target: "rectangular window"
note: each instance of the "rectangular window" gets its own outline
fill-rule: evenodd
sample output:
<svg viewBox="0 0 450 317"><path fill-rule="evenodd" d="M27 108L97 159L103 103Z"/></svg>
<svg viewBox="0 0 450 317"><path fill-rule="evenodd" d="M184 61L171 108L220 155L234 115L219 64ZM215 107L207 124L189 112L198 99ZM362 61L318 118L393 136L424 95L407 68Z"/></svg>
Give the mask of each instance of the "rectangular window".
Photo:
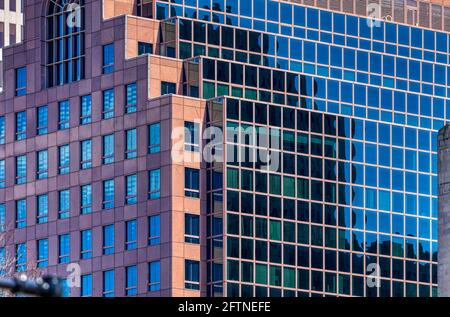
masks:
<svg viewBox="0 0 450 317"><path fill-rule="evenodd" d="M6 213L5 204L0 204L0 233L6 231Z"/></svg>
<svg viewBox="0 0 450 317"><path fill-rule="evenodd" d="M188 197L195 198L199 198L200 194L199 189L199 169L185 168L185 196Z"/></svg>
<svg viewBox="0 0 450 317"><path fill-rule="evenodd" d="M109 119L114 117L114 98L115 100L114 93L114 89L110 89L108 90L103 91L103 119Z"/></svg>
<svg viewBox="0 0 450 317"><path fill-rule="evenodd" d="M103 227L103 253L104 255L113 254L114 252L114 236L115 238L114 231L114 224L110 224L112 225L107 225Z"/></svg>
<svg viewBox="0 0 450 317"><path fill-rule="evenodd" d="M17 141L26 139L27 135L26 131L27 127L27 120L26 113L27 112L24 111L16 113L15 119L16 121L16 139Z"/></svg>
<svg viewBox="0 0 450 317"><path fill-rule="evenodd" d="M22 96L26 94L27 90L27 72L26 67L20 67L22 68L17 68L15 71L16 88L15 93L16 96ZM15 43L10 43L13 44Z"/></svg>
<svg viewBox="0 0 450 317"><path fill-rule="evenodd" d="M199 290L200 288L200 281L199 268L200 266L198 261L189 260L185 260L185 287L186 289Z"/></svg>
<svg viewBox="0 0 450 317"><path fill-rule="evenodd" d="M16 228L19 229L25 228L27 225L27 202L25 199L21 199L16 201Z"/></svg>
<svg viewBox="0 0 450 317"><path fill-rule="evenodd" d="M103 136L102 158L103 164L110 164L114 162L114 134L109 134L111 135L107 135Z"/></svg>
<svg viewBox="0 0 450 317"><path fill-rule="evenodd" d="M58 107L59 105L59 119L58 126L59 130L68 129L70 124L70 104L68 100L60 102L59 101Z"/></svg>
<svg viewBox="0 0 450 317"><path fill-rule="evenodd" d="M126 142L125 155L126 159L136 158L137 156L137 130L135 129L131 129L126 131Z"/></svg>
<svg viewBox="0 0 450 317"><path fill-rule="evenodd" d="M59 249L58 262L61 264L69 263L70 261L70 234L64 234L59 236Z"/></svg>
<svg viewBox="0 0 450 317"><path fill-rule="evenodd" d="M59 198L58 209L59 219L66 219L70 217L70 191L71 190L67 189L65 190L59 191Z"/></svg>
<svg viewBox="0 0 450 317"><path fill-rule="evenodd" d="M138 248L137 247L137 221L135 220L131 220L126 222L126 241L125 246L126 250L130 250Z"/></svg>
<svg viewBox="0 0 450 317"><path fill-rule="evenodd" d="M128 205L136 204L137 202L137 176L138 175L134 174L132 175L126 176L126 192L125 203Z"/></svg>
<svg viewBox="0 0 450 317"><path fill-rule="evenodd" d="M92 168L92 140L85 140L81 142L81 160L80 165L81 163L81 169L87 169Z"/></svg>
<svg viewBox="0 0 450 317"><path fill-rule="evenodd" d="M126 106L125 104L126 113L132 113L137 111L137 87L136 83L132 83L127 85L126 86Z"/></svg>
<svg viewBox="0 0 450 317"><path fill-rule="evenodd" d="M198 244L199 244L200 240L199 229L200 231L200 217L197 215L189 214L185 214L185 242L189 243Z"/></svg>
<svg viewBox="0 0 450 317"><path fill-rule="evenodd" d="M66 174L69 173L70 169L70 150L69 145L63 145L58 148L58 157L59 155L58 162L58 170L60 175Z"/></svg>
<svg viewBox="0 0 450 317"><path fill-rule="evenodd" d="M47 133L48 133L48 107L46 106L39 106L37 110L37 134L39 135L43 135Z"/></svg>
<svg viewBox="0 0 450 317"><path fill-rule="evenodd" d="M21 243L16 245L16 270L17 272L21 272L26 271L27 267L27 254L26 243Z"/></svg>
<svg viewBox="0 0 450 317"><path fill-rule="evenodd" d="M156 199L160 198L161 185L160 182L160 169L157 169L149 171L149 193L148 195L149 199Z"/></svg>
<svg viewBox="0 0 450 317"><path fill-rule="evenodd" d="M17 156L16 159L16 184L22 184L26 183L27 173L27 160L26 155L21 155L23 156Z"/></svg>
<svg viewBox="0 0 450 317"><path fill-rule="evenodd" d="M151 0L138 0L137 3L137 15L140 16L150 18L153 16L153 4Z"/></svg>
<svg viewBox="0 0 450 317"><path fill-rule="evenodd" d="M159 291L160 289L160 279L161 281L160 272L160 261L153 261L155 262L150 262L148 266L149 267L148 286L148 290L151 291Z"/></svg>
<svg viewBox="0 0 450 317"><path fill-rule="evenodd" d="M41 195L37 196L37 223L40 224L48 222L48 195Z"/></svg>
<svg viewBox="0 0 450 317"><path fill-rule="evenodd" d="M16 42L16 24L12 23L10 23L9 41L10 45L15 44ZM25 81L26 79L26 74L25 76ZM9 0L12 1L14 0ZM26 86L26 83L25 84ZM16 86L17 88L17 85Z"/></svg>
<svg viewBox="0 0 450 317"><path fill-rule="evenodd" d="M115 296L114 291L114 270L103 271L103 297L113 297Z"/></svg>
<svg viewBox="0 0 450 317"><path fill-rule="evenodd" d="M153 53L153 45L151 43L139 42L138 43L138 55L151 54Z"/></svg>
<svg viewBox="0 0 450 317"><path fill-rule="evenodd" d="M156 215L154 216L150 216L148 219L149 227L149 231L148 244L151 245L155 245L160 244L160 234L161 228L160 219L160 215Z"/></svg>
<svg viewBox="0 0 450 317"><path fill-rule="evenodd" d="M105 45L103 47L103 74L108 74L113 72L114 70L114 58L115 60L114 53L114 45L112 42L111 44Z"/></svg>
<svg viewBox="0 0 450 317"><path fill-rule="evenodd" d="M148 152L150 154L152 154L160 152L161 148L160 143L161 143L160 138L160 123L155 123L148 126L148 141L149 139Z"/></svg>
<svg viewBox="0 0 450 317"><path fill-rule="evenodd" d="M86 95L81 97L81 101L80 118L80 124L82 125L91 123L92 119L91 117L92 115L92 100L90 95Z"/></svg>
<svg viewBox="0 0 450 317"><path fill-rule="evenodd" d="M91 184L89 184L81 186L80 190L81 196L81 214L87 214L92 212L92 188Z"/></svg>
<svg viewBox="0 0 450 317"><path fill-rule="evenodd" d="M37 179L44 179L48 177L48 152L47 150L37 151Z"/></svg>
<svg viewBox="0 0 450 317"><path fill-rule="evenodd" d="M132 296L137 295L137 266L133 265L126 268L126 287L125 291L127 296Z"/></svg>
<svg viewBox="0 0 450 317"><path fill-rule="evenodd" d="M42 239L37 241L37 267L40 268L47 267L48 265L48 239Z"/></svg>
<svg viewBox="0 0 450 317"><path fill-rule="evenodd" d="M0 160L0 188L5 188L6 184L6 175L5 164L5 160Z"/></svg>
<svg viewBox="0 0 450 317"><path fill-rule="evenodd" d="M90 274L86 275L82 275L81 278L81 297L88 297L92 296L92 275Z"/></svg>
<svg viewBox="0 0 450 317"><path fill-rule="evenodd" d="M5 144L5 134L6 130L5 123L5 118L4 116L0 116L0 144Z"/></svg>
<svg viewBox="0 0 450 317"><path fill-rule="evenodd" d="M172 94L176 94L176 84L171 82L166 82L162 81L161 84L161 95Z"/></svg>
<svg viewBox="0 0 450 317"><path fill-rule="evenodd" d="M184 123L185 137L185 151L198 152L200 147L199 143L200 135L200 127L199 123L191 122L186 122Z"/></svg>
<svg viewBox="0 0 450 317"><path fill-rule="evenodd" d="M81 231L81 259L88 259L92 258L92 231L90 230L83 230L85 231Z"/></svg>
<svg viewBox="0 0 450 317"><path fill-rule="evenodd" d="M103 209L109 209L114 208L114 194L115 190L114 179L109 179L111 180L107 180L103 181L103 201L102 206L103 204Z"/></svg>

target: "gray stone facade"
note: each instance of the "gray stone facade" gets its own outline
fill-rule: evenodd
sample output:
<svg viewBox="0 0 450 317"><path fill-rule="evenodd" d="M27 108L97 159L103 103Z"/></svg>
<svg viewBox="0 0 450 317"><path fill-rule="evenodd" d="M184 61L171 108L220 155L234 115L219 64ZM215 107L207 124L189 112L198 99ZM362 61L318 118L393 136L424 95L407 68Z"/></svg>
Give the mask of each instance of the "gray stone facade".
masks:
<svg viewBox="0 0 450 317"><path fill-rule="evenodd" d="M438 260L438 290L439 296L444 297L450 296L450 126L448 125L440 130L439 135L439 156L439 217L438 224L439 228L438 239L439 243Z"/></svg>

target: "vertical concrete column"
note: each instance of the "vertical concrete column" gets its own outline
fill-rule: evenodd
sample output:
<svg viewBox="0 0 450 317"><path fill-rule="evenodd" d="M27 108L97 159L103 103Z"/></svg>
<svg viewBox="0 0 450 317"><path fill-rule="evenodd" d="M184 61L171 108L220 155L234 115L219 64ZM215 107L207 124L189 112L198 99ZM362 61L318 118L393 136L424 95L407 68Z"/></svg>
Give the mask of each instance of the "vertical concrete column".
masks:
<svg viewBox="0 0 450 317"><path fill-rule="evenodd" d="M438 239L439 244L438 255L438 292L439 296L444 297L450 296L450 125L447 125L439 131L438 142L438 170L439 188Z"/></svg>

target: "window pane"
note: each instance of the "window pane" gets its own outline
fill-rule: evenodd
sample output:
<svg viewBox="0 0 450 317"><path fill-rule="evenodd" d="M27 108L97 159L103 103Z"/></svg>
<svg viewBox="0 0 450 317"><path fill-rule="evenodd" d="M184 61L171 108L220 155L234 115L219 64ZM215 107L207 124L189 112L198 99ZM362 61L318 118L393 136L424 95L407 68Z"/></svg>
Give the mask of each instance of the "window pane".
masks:
<svg viewBox="0 0 450 317"><path fill-rule="evenodd" d="M109 134L111 135L107 135L103 136L103 164L110 164L114 162L114 134Z"/></svg>
<svg viewBox="0 0 450 317"><path fill-rule="evenodd" d="M185 149L186 151L199 152L200 132L200 127L199 123L191 122L185 122Z"/></svg>
<svg viewBox="0 0 450 317"><path fill-rule="evenodd" d="M187 168L185 168L185 196L194 198L198 198L200 197L199 188L199 170L195 169Z"/></svg>
<svg viewBox="0 0 450 317"><path fill-rule="evenodd" d="M58 125L60 130L66 129L69 128L70 120L70 105L69 101L64 101L59 103L59 123Z"/></svg>
<svg viewBox="0 0 450 317"><path fill-rule="evenodd" d="M198 244L200 242L200 238L199 227L200 229L199 221L200 217L197 215L186 214L185 217L185 242L190 243Z"/></svg>
<svg viewBox="0 0 450 317"><path fill-rule="evenodd" d="M126 204L128 205L137 203L137 176L135 173L134 175L130 175L126 177L126 198L125 196Z"/></svg>
<svg viewBox="0 0 450 317"><path fill-rule="evenodd" d="M160 123L154 123L156 124L151 124L148 129L149 129L149 138L148 136L149 142L149 148L148 150L149 154L152 154L160 152L160 127Z"/></svg>
<svg viewBox="0 0 450 317"><path fill-rule="evenodd" d="M149 171L149 199L156 199L160 198L160 192L161 188L160 183L160 169L155 170Z"/></svg>
<svg viewBox="0 0 450 317"><path fill-rule="evenodd" d="M126 130L126 146L125 155L126 159L136 158L137 156L137 131L136 129Z"/></svg>
<svg viewBox="0 0 450 317"><path fill-rule="evenodd" d="M154 216L150 216L149 219L149 245L155 245L160 243L160 231L161 227L160 222L160 218L159 214Z"/></svg>
<svg viewBox="0 0 450 317"><path fill-rule="evenodd" d="M149 280L148 289L150 291L156 291L160 290L160 261L156 261L149 263L149 271L148 282Z"/></svg>
<svg viewBox="0 0 450 317"><path fill-rule="evenodd" d="M86 95L81 97L81 111L80 122L82 125L85 124L91 123L91 117L92 111L91 106L92 108L92 102L91 97L90 95Z"/></svg>
<svg viewBox="0 0 450 317"><path fill-rule="evenodd" d="M26 131L27 127L27 123L26 112L24 111L22 112L20 112L16 113L16 140L22 140L26 138L27 136Z"/></svg>
<svg viewBox="0 0 450 317"><path fill-rule="evenodd" d="M115 238L114 231L114 225L112 224L103 227L103 254L107 255L108 254L113 254L114 252L114 242Z"/></svg>
<svg viewBox="0 0 450 317"><path fill-rule="evenodd" d="M15 95L18 96L22 96L26 94L27 86L27 72L26 67L21 67L23 68L18 68L15 73L16 75L16 91Z"/></svg>
<svg viewBox="0 0 450 317"><path fill-rule="evenodd" d="M133 84L128 84L126 87L126 113L129 113L136 112L137 108L137 88L136 83L131 83Z"/></svg>
<svg viewBox="0 0 450 317"><path fill-rule="evenodd" d="M42 106L38 108L37 113L37 134L40 135L46 134L48 131L48 107L46 106Z"/></svg>
<svg viewBox="0 0 450 317"><path fill-rule="evenodd" d="M114 71L114 44L103 45L103 73L106 74L110 73Z"/></svg>
<svg viewBox="0 0 450 317"><path fill-rule="evenodd" d="M103 119L109 119L113 117L114 115L114 91L115 90L111 89L103 92Z"/></svg>

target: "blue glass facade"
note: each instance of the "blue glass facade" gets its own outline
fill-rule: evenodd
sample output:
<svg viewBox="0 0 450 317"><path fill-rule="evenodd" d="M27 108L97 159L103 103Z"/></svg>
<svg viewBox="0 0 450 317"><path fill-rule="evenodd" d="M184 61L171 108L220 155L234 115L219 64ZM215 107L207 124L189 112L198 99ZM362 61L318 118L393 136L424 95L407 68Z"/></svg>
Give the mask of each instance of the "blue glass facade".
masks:
<svg viewBox="0 0 450 317"><path fill-rule="evenodd" d="M450 116L447 83L450 79L449 62L449 37L448 33L382 21L371 21L366 18L283 2L262 0L245 1L156 1L157 19L178 18L165 23L177 24L177 43L163 43L177 47L177 58L187 59L185 93L207 99L228 95L233 97L210 102L210 112L224 113L220 124L211 119L209 124L254 129L254 136L275 131L280 140L282 164L274 173L260 173L258 164L228 163L222 167L211 167L208 203L210 233L208 279L210 295L247 296L309 296L337 294L363 296L435 296L437 286L437 132ZM379 264L381 279L379 287L369 287L370 263ZM241 143L231 137L226 140L225 148L261 149L257 143ZM223 264L213 256L216 246L225 248ZM224 188L212 184L223 167L224 173ZM198 70L198 79L187 70ZM225 233L220 230L223 217Z"/></svg>

